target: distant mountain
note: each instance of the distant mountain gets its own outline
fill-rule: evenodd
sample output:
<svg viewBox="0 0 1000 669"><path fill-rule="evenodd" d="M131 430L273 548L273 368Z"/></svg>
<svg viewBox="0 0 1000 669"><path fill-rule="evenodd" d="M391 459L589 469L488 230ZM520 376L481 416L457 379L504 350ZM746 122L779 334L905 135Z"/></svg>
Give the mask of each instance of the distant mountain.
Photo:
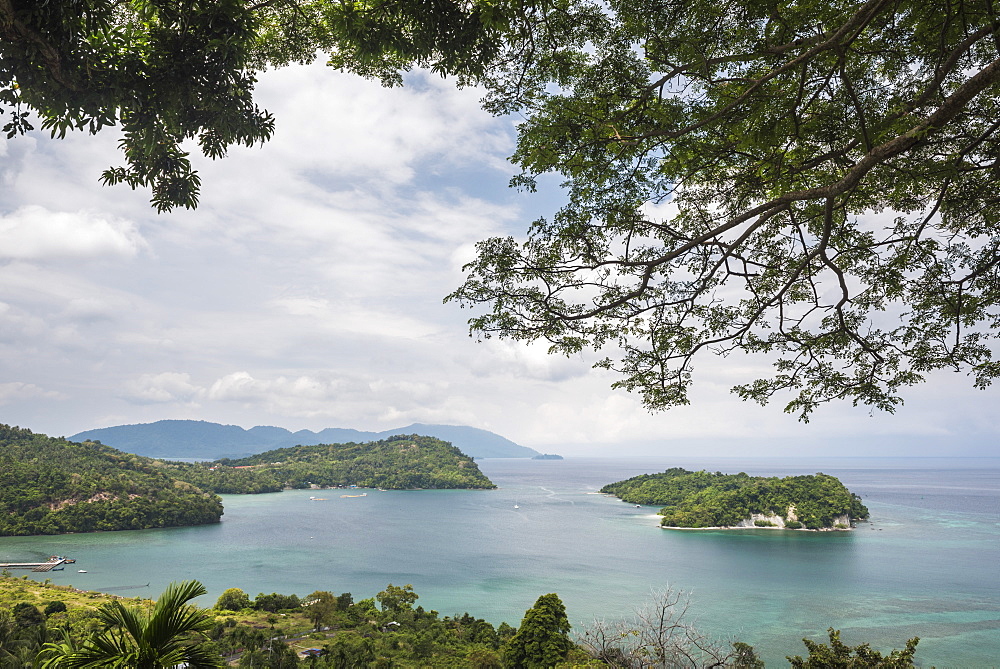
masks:
<svg viewBox="0 0 1000 669"><path fill-rule="evenodd" d="M473 458L530 458L540 453L486 430L465 426L415 424L381 432L369 432L343 428L329 428L316 432L305 430L294 432L275 426L257 426L247 430L239 426L189 420L162 420L155 423L117 426L85 431L69 437L71 441L97 441L122 451L156 458L197 458L212 460L223 457L242 457L270 450L301 445L378 441L394 435L413 434L433 437L449 442Z"/></svg>

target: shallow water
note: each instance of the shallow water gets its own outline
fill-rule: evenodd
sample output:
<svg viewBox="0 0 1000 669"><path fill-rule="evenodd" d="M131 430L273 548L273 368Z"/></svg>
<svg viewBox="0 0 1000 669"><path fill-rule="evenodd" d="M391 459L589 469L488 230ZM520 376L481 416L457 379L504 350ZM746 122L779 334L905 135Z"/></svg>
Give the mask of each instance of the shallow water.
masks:
<svg viewBox="0 0 1000 669"><path fill-rule="evenodd" d="M1000 657L1000 459L574 458L562 461L482 460L480 466L501 488L494 491L368 491L367 497L341 498L340 491L295 491L259 496L226 496L223 523L193 528L0 539L0 560L32 560L59 553L77 558L76 569L46 575L55 582L131 595L156 596L171 581L197 577L210 591L201 603L209 605L226 588L305 595L315 590L351 591L356 599L372 596L389 584L413 584L422 605L448 615L467 611L495 622L516 623L541 593L558 592L576 629L598 617L621 617L648 597L650 590L670 586L693 593L690 614L706 632L752 643L771 666L784 666L784 655L805 653L800 637L822 638L828 626L838 628L847 643L869 642L880 650L903 646L907 637L921 636L918 657L923 666L996 666ZM655 507L639 508L593 492L606 483L672 466L781 476L822 471L836 476L865 499L874 520L853 532L815 533L763 530L723 531L669 531L656 528Z"/></svg>

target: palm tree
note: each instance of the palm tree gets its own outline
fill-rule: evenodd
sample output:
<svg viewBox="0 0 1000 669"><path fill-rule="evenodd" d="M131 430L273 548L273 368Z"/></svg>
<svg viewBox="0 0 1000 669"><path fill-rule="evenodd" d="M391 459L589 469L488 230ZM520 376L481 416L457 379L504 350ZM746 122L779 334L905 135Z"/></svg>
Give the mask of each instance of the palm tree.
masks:
<svg viewBox="0 0 1000 669"><path fill-rule="evenodd" d="M78 647L67 639L62 643L48 643L39 653L39 666L44 669L90 669L94 668L145 669L167 669L181 665L194 669L218 668L223 666L221 658L200 644L214 623L206 613L189 604L190 600L208 592L198 580L170 584L150 611L126 607L117 601L104 604L97 611L105 629L93 635Z"/></svg>

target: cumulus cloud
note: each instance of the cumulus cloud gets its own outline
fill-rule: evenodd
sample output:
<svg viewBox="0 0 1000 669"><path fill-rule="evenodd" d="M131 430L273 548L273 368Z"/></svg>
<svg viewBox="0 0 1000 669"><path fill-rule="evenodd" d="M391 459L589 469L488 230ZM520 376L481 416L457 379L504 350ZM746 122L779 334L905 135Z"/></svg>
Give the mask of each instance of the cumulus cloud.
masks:
<svg viewBox="0 0 1000 669"><path fill-rule="evenodd" d="M779 408L744 405L727 392L731 384L770 370L769 362L750 358L699 363L694 406L650 416L635 396L609 390L612 375L590 368L595 356L548 356L545 345L494 340L476 345L467 335L466 312L440 300L461 282L460 265L474 258L474 242L494 235L524 235L527 221L555 210L562 202L558 175L542 178L543 192L530 196L508 190L513 121L481 112L478 92L417 72L403 89L388 89L318 64L264 73L258 87L259 101L277 117L276 137L261 147L233 147L225 160L194 159L204 181L198 211L152 212L147 191L101 187L96 178L104 167L121 161L113 131L52 141L43 132L1 143L0 180L5 208L0 211L0 379L21 381L0 386L6 420L54 435L97 426L176 417L286 427L384 429L416 422L462 423L493 430L526 445L618 443L624 451L633 440L698 435L805 435ZM823 408L809 427L819 434L944 428L996 433L994 416L989 394L970 396L949 391L938 396L930 386L895 417L867 421L865 409ZM647 208L654 218L671 214L670 203Z"/></svg>
<svg viewBox="0 0 1000 669"><path fill-rule="evenodd" d="M128 302L120 296L104 295L85 295L71 298L66 304L64 314L73 320L86 321L95 321L112 320L128 307Z"/></svg>
<svg viewBox="0 0 1000 669"><path fill-rule="evenodd" d="M16 306L0 301L0 345L13 345L21 347L30 344L36 345L46 338L48 328L44 320ZM3 286L2 275L0 272L0 286Z"/></svg>
<svg viewBox="0 0 1000 669"><path fill-rule="evenodd" d="M66 399L66 395L57 391L46 390L34 384L19 382L0 383L0 404L6 404L13 401L32 399L50 399L61 400Z"/></svg>
<svg viewBox="0 0 1000 669"><path fill-rule="evenodd" d="M362 429L383 429L400 426L409 422L479 423L467 397L455 393L453 385L442 379L417 380L397 376L371 379L362 373L322 372L300 375L256 375L241 371L225 375L213 382L206 392L204 401L221 413L224 404L238 404L253 410L257 421L272 416L290 417L311 419L311 428L336 427L350 427Z"/></svg>
<svg viewBox="0 0 1000 669"><path fill-rule="evenodd" d="M322 297L302 297L284 297L271 301L270 306L289 315L308 320L308 327L313 330L324 330L330 332L349 333L355 335L397 338L421 338L436 333L439 328L433 324L384 307L380 309L369 308L360 304L348 303L337 305Z"/></svg>
<svg viewBox="0 0 1000 669"><path fill-rule="evenodd" d="M145 374L127 383L125 391L125 398L135 403L188 403L195 402L205 395L205 390L191 383L191 376L185 373L165 372L157 374Z"/></svg>
<svg viewBox="0 0 1000 669"><path fill-rule="evenodd" d="M74 258L115 257L133 257L147 245L131 222L86 211L72 212L56 212L37 205L28 205L0 217L0 258L31 260Z"/></svg>
<svg viewBox="0 0 1000 669"><path fill-rule="evenodd" d="M269 383L255 380L248 372L237 372L228 375L214 382L209 390L209 398L213 400L234 401L256 401L265 397Z"/></svg>
<svg viewBox="0 0 1000 669"><path fill-rule="evenodd" d="M527 343L490 339L483 341L480 345L488 354L478 358L474 364L474 370L477 375L485 377L500 375L509 375L530 380L553 382L563 382L591 374L591 364L579 356L570 357L548 354L548 345L544 342Z"/></svg>
<svg viewBox="0 0 1000 669"><path fill-rule="evenodd" d="M392 380L380 379L370 382L368 385L373 394L384 396L404 396L422 400L429 398L446 388L448 384L442 381L431 382L420 380L412 380L406 379Z"/></svg>
<svg viewBox="0 0 1000 669"><path fill-rule="evenodd" d="M410 86L389 90L378 83L335 71L318 62L308 67L291 68L264 74L257 87L261 98L277 118L277 129L272 142L277 149L294 157L299 169L318 175L373 180L373 186L407 183L421 171L419 163L432 154L450 164L489 163L504 170L504 161L496 159L513 149L509 122L496 120L479 107L481 93L473 89L458 90L452 83L429 73L416 72L409 74Z"/></svg>
<svg viewBox="0 0 1000 669"><path fill-rule="evenodd" d="M344 385L339 379L327 379L310 376L287 377L282 375L272 379L257 379L244 370L229 374L216 380L208 389L207 398L214 401L229 401L270 406L292 406L296 404L323 403L334 401L344 389Z"/></svg>

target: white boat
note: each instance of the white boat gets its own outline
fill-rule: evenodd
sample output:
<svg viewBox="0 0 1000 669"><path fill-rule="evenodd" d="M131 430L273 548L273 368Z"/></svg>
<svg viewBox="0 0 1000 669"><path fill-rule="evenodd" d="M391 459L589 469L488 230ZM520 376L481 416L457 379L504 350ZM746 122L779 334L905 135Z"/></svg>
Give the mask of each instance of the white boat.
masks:
<svg viewBox="0 0 1000 669"><path fill-rule="evenodd" d="M85 570L81 570L83 569L79 570L78 569L78 573L89 573Z"/></svg>

